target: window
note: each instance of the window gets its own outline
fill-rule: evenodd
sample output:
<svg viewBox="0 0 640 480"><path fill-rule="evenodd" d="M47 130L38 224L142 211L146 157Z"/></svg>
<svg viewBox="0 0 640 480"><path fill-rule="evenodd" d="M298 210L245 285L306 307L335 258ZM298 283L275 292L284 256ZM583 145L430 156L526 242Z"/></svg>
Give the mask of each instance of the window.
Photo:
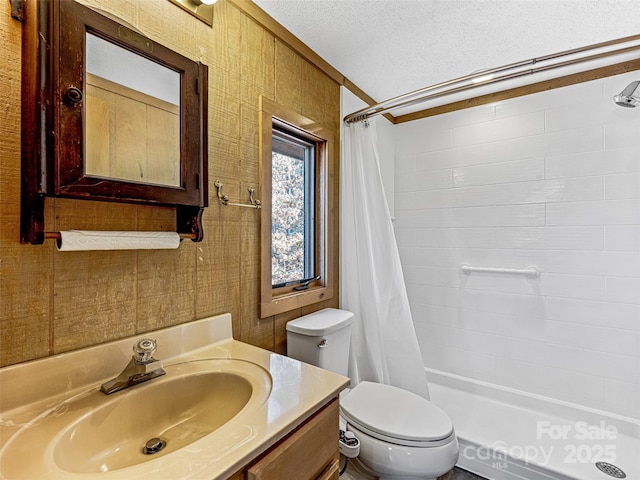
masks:
<svg viewBox="0 0 640 480"><path fill-rule="evenodd" d="M271 206L271 226L272 288L278 288L293 284L302 284L316 277L315 270L315 180L316 152L315 143L300 137L282 128L272 128L272 153L271 176L272 181Z"/></svg>
<svg viewBox="0 0 640 480"><path fill-rule="evenodd" d="M328 129L263 97L261 103L260 153L263 197L261 240L261 318L333 298L333 254L332 235L327 235L329 227L333 228L332 183L332 134Z"/></svg>

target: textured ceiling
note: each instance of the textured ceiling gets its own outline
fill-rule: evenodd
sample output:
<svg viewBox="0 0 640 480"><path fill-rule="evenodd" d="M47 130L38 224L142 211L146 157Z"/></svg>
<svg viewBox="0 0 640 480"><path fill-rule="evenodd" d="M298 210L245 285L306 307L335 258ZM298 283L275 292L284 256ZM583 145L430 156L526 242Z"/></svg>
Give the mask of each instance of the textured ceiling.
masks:
<svg viewBox="0 0 640 480"><path fill-rule="evenodd" d="M443 81L466 75L472 72L612 39L640 34L640 0L252 0L364 91L378 101L384 100Z"/></svg>

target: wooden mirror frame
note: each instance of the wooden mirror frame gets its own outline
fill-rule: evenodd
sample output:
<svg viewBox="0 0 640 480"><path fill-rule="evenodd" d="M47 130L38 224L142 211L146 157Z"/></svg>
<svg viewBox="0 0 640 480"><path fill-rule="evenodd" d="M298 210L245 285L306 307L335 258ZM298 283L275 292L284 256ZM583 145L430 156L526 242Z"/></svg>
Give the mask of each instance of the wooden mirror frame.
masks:
<svg viewBox="0 0 640 480"><path fill-rule="evenodd" d="M176 206L176 231L196 241L202 241L202 213L208 202L207 133L207 112L208 70L207 66L189 59L157 43L114 19L73 1L35 0L12 0L20 4L23 15L22 76L22 160L21 243L42 244L45 238L44 217L44 200L46 196L171 206ZM139 183L85 175L84 152L84 118L85 32L90 32L117 45L180 73L180 185L176 187Z"/></svg>

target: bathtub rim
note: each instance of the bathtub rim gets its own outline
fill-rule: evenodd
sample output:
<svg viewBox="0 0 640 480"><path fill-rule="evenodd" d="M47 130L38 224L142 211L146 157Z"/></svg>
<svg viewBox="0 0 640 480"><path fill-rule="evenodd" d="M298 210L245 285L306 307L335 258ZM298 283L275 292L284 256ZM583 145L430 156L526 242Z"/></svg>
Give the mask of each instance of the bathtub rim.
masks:
<svg viewBox="0 0 640 480"><path fill-rule="evenodd" d="M468 393L481 395L489 390L496 392L498 396L489 397L510 404L509 400L515 396L523 400L523 404L518 403L517 406L526 408L535 411L540 411L536 408L542 401L552 406L552 414L571 412L580 412L599 419L606 418L612 420L619 432L640 439L640 419L622 415L604 410L517 389L434 369L429 367L425 367L426 374L428 383L436 383L447 387L464 391ZM574 422L585 420L584 416L578 417L562 417Z"/></svg>

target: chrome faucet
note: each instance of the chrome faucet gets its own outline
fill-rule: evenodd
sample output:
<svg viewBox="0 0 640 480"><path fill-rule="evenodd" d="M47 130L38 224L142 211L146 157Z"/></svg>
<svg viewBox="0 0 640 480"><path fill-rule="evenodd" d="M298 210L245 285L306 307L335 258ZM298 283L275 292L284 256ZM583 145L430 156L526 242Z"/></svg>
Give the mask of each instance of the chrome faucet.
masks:
<svg viewBox="0 0 640 480"><path fill-rule="evenodd" d="M154 339L142 339L133 345L134 354L128 365L125 368L117 377L105 383L101 387L101 391L108 395L135 385L163 375L166 373L163 368L162 362L153 358L152 354L156 351L157 345Z"/></svg>

